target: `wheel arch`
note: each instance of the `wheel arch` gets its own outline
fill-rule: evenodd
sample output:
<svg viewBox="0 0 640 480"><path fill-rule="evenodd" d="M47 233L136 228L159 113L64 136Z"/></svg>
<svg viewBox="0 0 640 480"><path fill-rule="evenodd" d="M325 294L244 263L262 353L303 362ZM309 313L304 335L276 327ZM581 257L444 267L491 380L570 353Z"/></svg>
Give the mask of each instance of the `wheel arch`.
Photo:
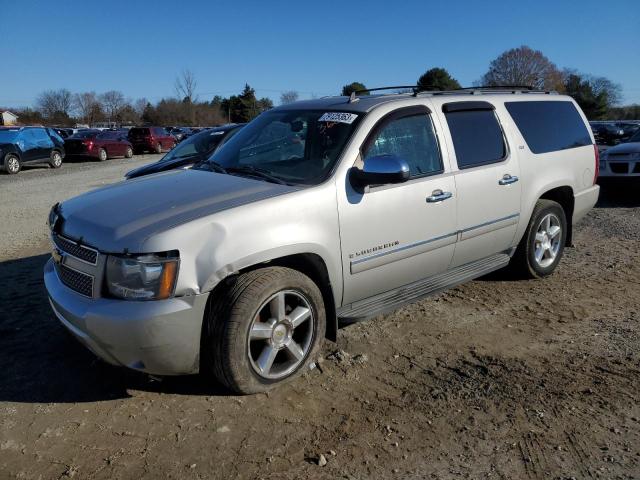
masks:
<svg viewBox="0 0 640 480"><path fill-rule="evenodd" d="M573 189L569 186L565 185L563 186L556 187L547 191L540 195L539 199L552 200L560 204L564 211L567 221L567 232L565 246L572 246L572 237L573 229L572 220L575 202Z"/></svg>
<svg viewBox="0 0 640 480"><path fill-rule="evenodd" d="M218 283L211 293L210 298L215 299L220 289L224 289L226 285L240 274L266 267L284 267L296 270L308 276L319 288L323 298L325 310L327 316L325 337L330 340L335 342L337 338L338 322L336 312L336 304L329 273L327 266L323 258L319 254L306 252L307 253L298 253L277 257L263 262L250 265L240 269L235 273L226 277Z"/></svg>

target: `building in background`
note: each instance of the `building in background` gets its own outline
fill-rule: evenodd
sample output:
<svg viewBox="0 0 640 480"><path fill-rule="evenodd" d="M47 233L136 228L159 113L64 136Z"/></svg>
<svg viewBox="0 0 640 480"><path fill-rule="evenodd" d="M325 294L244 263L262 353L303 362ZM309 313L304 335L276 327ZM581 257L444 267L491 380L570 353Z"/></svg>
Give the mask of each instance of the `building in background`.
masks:
<svg viewBox="0 0 640 480"><path fill-rule="evenodd" d="M0 125L7 126L15 125L17 124L18 116L15 114L7 110L3 110L1 112L0 110L1 115L0 118Z"/></svg>

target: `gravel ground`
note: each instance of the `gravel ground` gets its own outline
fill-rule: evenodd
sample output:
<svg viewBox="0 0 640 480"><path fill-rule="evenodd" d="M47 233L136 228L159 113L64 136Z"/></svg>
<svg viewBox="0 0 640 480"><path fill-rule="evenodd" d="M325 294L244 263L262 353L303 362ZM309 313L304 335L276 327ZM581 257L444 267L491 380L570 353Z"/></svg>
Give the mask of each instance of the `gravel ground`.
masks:
<svg viewBox="0 0 640 480"><path fill-rule="evenodd" d="M19 174L10 176L0 172L0 233L0 243L3 247L0 259L12 258L23 256L24 252L39 247L47 238L46 219L51 206L58 202L96 188L122 180L126 172L132 169L159 160L163 155L145 154L135 156L131 159L120 158L112 159L102 163L90 160L65 160L61 169L53 169L46 164L42 165L25 166Z"/></svg>
<svg viewBox="0 0 640 480"><path fill-rule="evenodd" d="M65 166L62 171L27 171L14 179L0 176L0 215L3 245L8 239L19 244L1 253L0 266L0 478L184 479L233 478L295 479L299 478L508 479L631 479L640 477L640 203L635 186L605 188L597 208L575 229L575 248L568 249L556 274L542 281L507 281L494 274L378 318L342 329L337 344L327 344L317 367L293 383L271 393L244 397L233 396L201 376L158 380L103 364L66 334L49 310L40 274L48 255L44 217L51 203L118 178L129 168L147 160L134 160L95 165Z"/></svg>

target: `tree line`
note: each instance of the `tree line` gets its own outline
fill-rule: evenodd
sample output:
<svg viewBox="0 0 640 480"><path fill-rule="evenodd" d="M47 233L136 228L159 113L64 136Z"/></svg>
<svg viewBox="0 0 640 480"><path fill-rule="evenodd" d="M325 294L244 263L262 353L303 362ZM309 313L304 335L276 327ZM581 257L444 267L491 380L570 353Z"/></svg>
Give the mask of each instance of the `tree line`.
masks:
<svg viewBox="0 0 640 480"><path fill-rule="evenodd" d="M70 126L78 123L92 125L98 122L112 122L118 124L141 124L197 126L247 122L274 106L272 100L265 97L257 99L255 90L247 84L238 94L227 97L216 95L210 101L200 100L197 94L197 80L191 70L184 70L174 81L175 96L161 99L153 105L147 98L127 99L121 91L113 90L98 94L94 91L73 93L66 89L44 91L36 99L35 108L14 109L23 124L40 124ZM604 77L597 77L568 68L559 68L540 51L522 46L505 51L491 61L485 74L475 82L473 86L517 86L559 91L574 98L590 120L611 119L640 119L640 105L621 106L621 86ZM445 68L435 67L428 70L417 79L416 85L423 90L448 90L461 88L460 84ZM367 96L366 86L360 82L352 82L342 88L342 95L349 95L353 92ZM281 92L280 105L298 101L299 95L296 90Z"/></svg>
<svg viewBox="0 0 640 480"><path fill-rule="evenodd" d="M568 68L560 69L540 51L534 50L526 45L506 51L490 62L488 70L473 86L517 86L556 91L573 97L590 120L613 119L621 120L630 119L640 119L640 104L620 106L621 96L621 86L604 77L597 77ZM453 90L461 88L460 83L444 68L436 67L428 70L417 79L416 85L422 90ZM354 82L343 86L342 95L349 95L355 91L367 89L362 82ZM365 91L361 94L369 94Z"/></svg>

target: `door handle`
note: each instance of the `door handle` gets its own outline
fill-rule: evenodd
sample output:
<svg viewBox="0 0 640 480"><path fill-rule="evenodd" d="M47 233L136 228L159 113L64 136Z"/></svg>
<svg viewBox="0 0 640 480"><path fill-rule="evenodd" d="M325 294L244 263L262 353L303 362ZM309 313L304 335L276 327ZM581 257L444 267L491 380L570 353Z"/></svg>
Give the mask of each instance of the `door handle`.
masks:
<svg viewBox="0 0 640 480"><path fill-rule="evenodd" d="M453 197L451 196L453 196L451 192L442 192L444 191L437 189L439 190L434 190L431 195L426 198L427 203L435 203L443 201Z"/></svg>
<svg viewBox="0 0 640 480"><path fill-rule="evenodd" d="M509 174L505 174L501 180L498 181L499 185L507 185L512 184L518 181L520 179L516 176L512 176Z"/></svg>

